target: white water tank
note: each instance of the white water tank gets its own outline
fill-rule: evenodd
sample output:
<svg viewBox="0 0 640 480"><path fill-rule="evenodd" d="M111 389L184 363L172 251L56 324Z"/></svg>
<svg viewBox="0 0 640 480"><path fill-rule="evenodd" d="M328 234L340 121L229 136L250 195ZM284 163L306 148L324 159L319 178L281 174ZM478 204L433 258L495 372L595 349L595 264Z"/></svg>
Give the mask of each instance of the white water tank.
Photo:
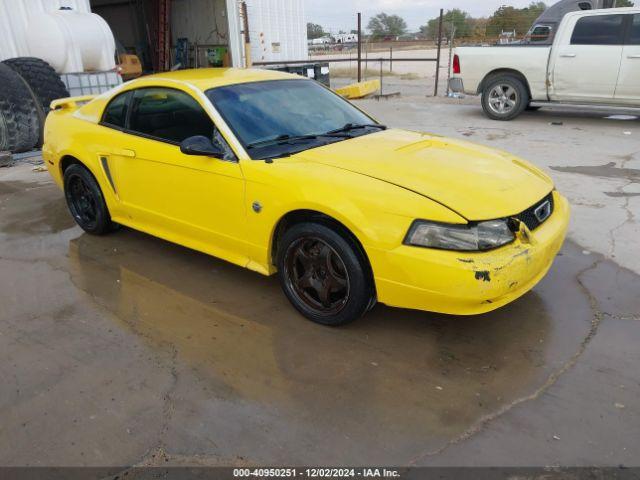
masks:
<svg viewBox="0 0 640 480"><path fill-rule="evenodd" d="M0 0L0 60L18 57L36 57L46 61L59 73L77 73L95 71L106 71L115 69L115 40L107 23L98 15L91 13L89 0Z"/></svg>

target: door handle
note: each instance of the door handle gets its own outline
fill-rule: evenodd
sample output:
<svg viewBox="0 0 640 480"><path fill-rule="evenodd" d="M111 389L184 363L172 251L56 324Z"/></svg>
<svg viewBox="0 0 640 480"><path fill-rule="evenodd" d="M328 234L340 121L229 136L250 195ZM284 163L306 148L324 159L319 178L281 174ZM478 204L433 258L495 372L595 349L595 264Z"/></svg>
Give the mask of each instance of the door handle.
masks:
<svg viewBox="0 0 640 480"><path fill-rule="evenodd" d="M631 59L640 59L640 54L636 55L628 55L627 59L628 58Z"/></svg>
<svg viewBox="0 0 640 480"><path fill-rule="evenodd" d="M568 53L566 54L562 54L559 56L566 58L575 58L576 56L576 54L572 53Z"/></svg>
<svg viewBox="0 0 640 480"><path fill-rule="evenodd" d="M114 155L133 158L136 157L136 152L132 150L128 149L114 149L112 152L113 156Z"/></svg>

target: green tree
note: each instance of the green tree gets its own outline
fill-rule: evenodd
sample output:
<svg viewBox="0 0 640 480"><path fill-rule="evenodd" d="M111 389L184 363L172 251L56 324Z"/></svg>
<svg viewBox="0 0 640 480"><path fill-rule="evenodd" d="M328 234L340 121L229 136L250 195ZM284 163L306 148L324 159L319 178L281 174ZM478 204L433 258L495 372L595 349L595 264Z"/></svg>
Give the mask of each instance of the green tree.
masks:
<svg viewBox="0 0 640 480"><path fill-rule="evenodd" d="M459 9L447 10L443 17L443 36L449 36L451 33L451 25L455 26L455 34L456 38L463 38L471 36L473 33L474 19L466 12ZM420 27L420 35L427 38L437 39L439 24L439 17L429 20L427 24Z"/></svg>
<svg viewBox="0 0 640 480"><path fill-rule="evenodd" d="M492 36L497 36L504 31L515 31L518 36L524 35L529 30L533 23L547 8L545 2L533 2L527 7L519 9L509 6L502 6L490 17L487 23L487 35Z"/></svg>
<svg viewBox="0 0 640 480"><path fill-rule="evenodd" d="M633 7L635 6L633 1L627 0L617 0L616 5L616 7L622 8L625 7Z"/></svg>
<svg viewBox="0 0 640 480"><path fill-rule="evenodd" d="M399 15L388 15L385 13L380 13L369 20L368 27L369 31L374 39L378 39L386 37L395 37L403 35L407 30L407 24Z"/></svg>
<svg viewBox="0 0 640 480"><path fill-rule="evenodd" d="M321 38L327 35L322 26L318 24L311 23L307 23L307 38L311 40L318 38Z"/></svg>

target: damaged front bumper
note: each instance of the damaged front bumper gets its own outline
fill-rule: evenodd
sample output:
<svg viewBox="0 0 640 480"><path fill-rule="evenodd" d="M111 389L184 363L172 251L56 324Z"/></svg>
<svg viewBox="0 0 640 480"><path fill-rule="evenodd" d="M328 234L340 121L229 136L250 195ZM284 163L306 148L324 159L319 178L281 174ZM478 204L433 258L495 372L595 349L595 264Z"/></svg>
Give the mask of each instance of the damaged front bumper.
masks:
<svg viewBox="0 0 640 480"><path fill-rule="evenodd" d="M568 201L558 193L554 192L555 211L548 220L532 232L526 230L510 245L488 252L457 252L417 248L403 245L391 251L381 252L372 252L371 256L379 301L390 306L461 315L480 314L494 310L515 300L529 291L546 275L565 239L570 214Z"/></svg>

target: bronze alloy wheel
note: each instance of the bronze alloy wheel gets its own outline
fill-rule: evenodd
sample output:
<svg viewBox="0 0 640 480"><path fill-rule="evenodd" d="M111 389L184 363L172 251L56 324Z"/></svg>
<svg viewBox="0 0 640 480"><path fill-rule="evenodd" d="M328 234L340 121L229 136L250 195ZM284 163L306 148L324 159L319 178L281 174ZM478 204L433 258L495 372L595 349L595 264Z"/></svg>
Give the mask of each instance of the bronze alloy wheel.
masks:
<svg viewBox="0 0 640 480"><path fill-rule="evenodd" d="M318 237L301 237L289 245L285 257L285 278L293 294L310 309L318 315L326 316L335 315L342 311L349 300L351 289L348 272L343 261L335 249Z"/></svg>
<svg viewBox="0 0 640 480"><path fill-rule="evenodd" d="M98 208L97 201L93 192L80 175L73 175L68 181L66 192L67 200L72 214L78 223L84 228L91 229L95 228L97 221L97 212Z"/></svg>

